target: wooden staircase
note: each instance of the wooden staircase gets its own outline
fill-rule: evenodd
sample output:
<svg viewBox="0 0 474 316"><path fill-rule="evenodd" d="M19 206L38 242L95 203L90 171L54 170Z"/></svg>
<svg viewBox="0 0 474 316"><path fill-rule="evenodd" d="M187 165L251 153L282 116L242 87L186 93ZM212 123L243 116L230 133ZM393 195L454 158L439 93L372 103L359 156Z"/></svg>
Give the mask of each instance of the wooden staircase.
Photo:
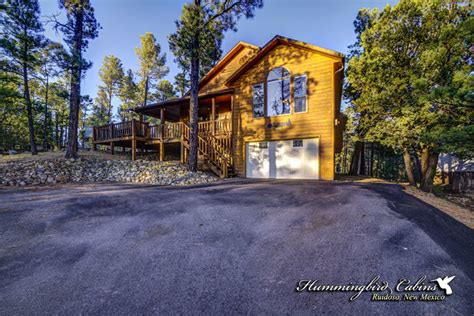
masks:
<svg viewBox="0 0 474 316"><path fill-rule="evenodd" d="M210 170L221 178L225 178L235 176L235 172L233 166L233 162L231 140L231 134L229 133L222 134L218 136L214 135L210 129L204 129L200 128L198 134L198 155L202 163L206 164ZM184 151L184 161L186 161L189 154L190 144L190 129L188 125L182 122L182 143Z"/></svg>

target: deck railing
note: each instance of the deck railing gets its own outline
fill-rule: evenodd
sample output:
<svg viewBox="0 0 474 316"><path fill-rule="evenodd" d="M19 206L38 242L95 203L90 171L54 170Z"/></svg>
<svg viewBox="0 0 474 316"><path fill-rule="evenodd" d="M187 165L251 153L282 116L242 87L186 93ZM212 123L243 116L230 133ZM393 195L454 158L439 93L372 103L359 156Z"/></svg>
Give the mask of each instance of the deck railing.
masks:
<svg viewBox="0 0 474 316"><path fill-rule="evenodd" d="M123 122L108 124L109 125L99 126L94 128L94 141L104 141L109 140L124 139L135 136L140 137L147 137L148 133L148 123L135 120Z"/></svg>
<svg viewBox="0 0 474 316"><path fill-rule="evenodd" d="M125 122L117 123L102 126L94 127L94 141L103 141L125 139L132 137L139 137L153 140L155 139L168 140L179 139L182 135L182 122L171 122L163 124L153 125L149 125L149 123L135 120ZM199 134L204 135L210 134L219 135L226 135L231 133L231 123L229 119L222 119L224 120L208 121L203 121L198 123L198 128Z"/></svg>
<svg viewBox="0 0 474 316"><path fill-rule="evenodd" d="M204 121L198 122L198 131L202 134L213 133L216 135L222 134L226 134L231 132L231 123L229 119L220 119L222 120L208 121Z"/></svg>

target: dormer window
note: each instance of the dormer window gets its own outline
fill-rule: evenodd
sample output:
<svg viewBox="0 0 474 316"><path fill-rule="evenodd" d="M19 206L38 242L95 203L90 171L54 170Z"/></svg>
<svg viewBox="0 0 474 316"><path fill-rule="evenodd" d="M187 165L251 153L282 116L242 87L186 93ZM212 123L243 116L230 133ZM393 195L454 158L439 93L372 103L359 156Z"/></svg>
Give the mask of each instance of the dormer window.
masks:
<svg viewBox="0 0 474 316"><path fill-rule="evenodd" d="M290 113L290 106L291 102L290 97L290 81L291 79L289 71L283 67L278 67L270 71L267 78L267 95L266 110L267 116L275 116Z"/></svg>

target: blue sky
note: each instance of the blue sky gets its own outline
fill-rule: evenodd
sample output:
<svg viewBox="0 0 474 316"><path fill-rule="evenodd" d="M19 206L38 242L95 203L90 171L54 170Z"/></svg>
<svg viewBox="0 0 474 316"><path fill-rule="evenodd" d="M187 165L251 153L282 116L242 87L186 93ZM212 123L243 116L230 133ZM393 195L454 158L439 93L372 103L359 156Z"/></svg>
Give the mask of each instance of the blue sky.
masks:
<svg viewBox="0 0 474 316"><path fill-rule="evenodd" d="M353 22L359 9L365 7L383 7L387 4L393 4L397 1L389 0L264 0L264 7L256 12L254 18L249 20L241 19L238 24L238 32L227 32L222 46L224 54L239 41L244 41L255 45L262 46L276 34L296 39L345 53L347 52L347 46L353 43L355 39L353 28ZM175 31L175 22L181 14L181 7L187 1L177 0L91 0L96 12L96 17L102 27L99 33L99 37L90 42L86 57L93 62L93 66L87 73L82 85L82 94L87 94L95 98L97 87L100 82L98 74L104 55L114 55L121 59L124 69L138 70L138 63L135 53L135 48L139 46L139 37L146 32L152 32L166 54L170 72L166 79L172 81L178 69L173 62L173 56L168 48L167 36ZM42 16L46 16L59 12L58 0L40 0ZM55 40L59 41L61 37L46 25L46 35Z"/></svg>

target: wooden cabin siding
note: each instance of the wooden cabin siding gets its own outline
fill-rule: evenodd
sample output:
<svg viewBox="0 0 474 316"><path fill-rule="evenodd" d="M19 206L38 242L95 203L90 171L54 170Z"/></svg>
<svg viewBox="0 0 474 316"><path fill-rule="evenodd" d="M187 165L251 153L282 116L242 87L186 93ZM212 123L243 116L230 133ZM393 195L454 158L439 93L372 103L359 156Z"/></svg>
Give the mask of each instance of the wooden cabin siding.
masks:
<svg viewBox="0 0 474 316"><path fill-rule="evenodd" d="M223 68L220 72L207 83L202 87L200 88L199 93L203 93L203 94L228 88L225 83L230 76L240 67L252 56L256 53L256 49L254 49L247 47L243 47Z"/></svg>
<svg viewBox="0 0 474 316"><path fill-rule="evenodd" d="M245 144L250 141L279 140L301 138L319 138L320 179L330 180L334 179L334 123L336 103L335 92L335 63L341 63L341 59L333 57L307 49L288 45L279 45L266 54L253 66L235 81L233 116L234 165L239 176L245 176ZM269 70L282 65L291 72L291 114L271 117L253 118L252 97L252 85L259 83L265 83ZM294 76L307 74L307 112L301 113L294 113ZM282 126L275 128L267 128L268 123L287 123L289 119L291 126Z"/></svg>
<svg viewBox="0 0 474 316"><path fill-rule="evenodd" d="M335 128L334 141L334 145L335 153L341 153L343 146L343 133L345 126L345 117L341 114L340 110L342 95L342 90L343 80L344 74L343 63L335 63L334 66L334 84L335 94L334 92L335 104L335 118L338 119L338 124Z"/></svg>

